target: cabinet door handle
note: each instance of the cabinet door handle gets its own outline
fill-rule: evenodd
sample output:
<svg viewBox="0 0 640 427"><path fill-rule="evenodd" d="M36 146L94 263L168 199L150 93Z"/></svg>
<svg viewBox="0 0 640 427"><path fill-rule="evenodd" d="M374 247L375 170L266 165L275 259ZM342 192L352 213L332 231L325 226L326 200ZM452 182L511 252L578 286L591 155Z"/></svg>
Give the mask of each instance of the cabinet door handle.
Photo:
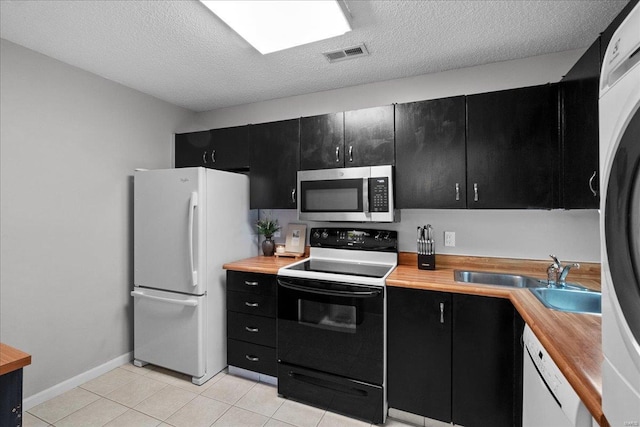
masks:
<svg viewBox="0 0 640 427"><path fill-rule="evenodd" d="M455 200L458 201L460 200L460 187L459 183L456 183L455 186Z"/></svg>
<svg viewBox="0 0 640 427"><path fill-rule="evenodd" d="M593 186L593 182L597 174L597 171L594 171L592 175L589 180L589 187L594 197L597 197L597 192L594 188Z"/></svg>
<svg viewBox="0 0 640 427"><path fill-rule="evenodd" d="M444 306L445 306L444 302L440 302L439 304L440 310L440 323L443 324L445 323L444 318Z"/></svg>
<svg viewBox="0 0 640 427"><path fill-rule="evenodd" d="M476 183L475 182L473 186L474 188L474 200L476 203L479 199L478 192L478 184Z"/></svg>
<svg viewBox="0 0 640 427"><path fill-rule="evenodd" d="M337 145L335 153L336 159L336 163L340 162L339 161L339 155L340 147L338 146Z"/></svg>
<svg viewBox="0 0 640 427"><path fill-rule="evenodd" d="M291 199L292 203L296 204L296 190L294 187L291 192Z"/></svg>
<svg viewBox="0 0 640 427"><path fill-rule="evenodd" d="M259 360L259 358L254 356L246 355L245 354L246 359L252 362L258 362Z"/></svg>
<svg viewBox="0 0 640 427"><path fill-rule="evenodd" d="M206 164L207 162L207 151L205 150L203 154L202 159L203 163Z"/></svg>
<svg viewBox="0 0 640 427"><path fill-rule="evenodd" d="M245 329L246 331L250 332L255 333L259 332L259 328L254 327L250 327L246 326Z"/></svg>
<svg viewBox="0 0 640 427"><path fill-rule="evenodd" d="M216 161L215 157L216 151L217 150L212 150L211 157L212 162L215 163Z"/></svg>
<svg viewBox="0 0 640 427"><path fill-rule="evenodd" d="M255 281L244 281L245 285L249 286L253 286L254 287L259 285L259 282Z"/></svg>
<svg viewBox="0 0 640 427"><path fill-rule="evenodd" d="M349 153L348 151L349 158L349 162L353 162L353 146L350 145L349 148Z"/></svg>
<svg viewBox="0 0 640 427"><path fill-rule="evenodd" d="M249 302L245 302L245 305L248 307L254 307L254 308L259 306L259 304L255 302L253 303Z"/></svg>

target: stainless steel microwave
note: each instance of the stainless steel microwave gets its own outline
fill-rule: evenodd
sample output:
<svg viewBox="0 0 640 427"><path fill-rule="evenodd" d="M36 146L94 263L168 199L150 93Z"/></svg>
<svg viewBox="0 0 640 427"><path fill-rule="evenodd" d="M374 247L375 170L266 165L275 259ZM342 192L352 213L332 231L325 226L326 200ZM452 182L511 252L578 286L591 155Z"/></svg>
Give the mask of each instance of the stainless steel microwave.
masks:
<svg viewBox="0 0 640 427"><path fill-rule="evenodd" d="M322 221L386 222L394 222L394 200L393 165L300 171L297 175L297 184L298 198L297 202L298 216L299 220Z"/></svg>

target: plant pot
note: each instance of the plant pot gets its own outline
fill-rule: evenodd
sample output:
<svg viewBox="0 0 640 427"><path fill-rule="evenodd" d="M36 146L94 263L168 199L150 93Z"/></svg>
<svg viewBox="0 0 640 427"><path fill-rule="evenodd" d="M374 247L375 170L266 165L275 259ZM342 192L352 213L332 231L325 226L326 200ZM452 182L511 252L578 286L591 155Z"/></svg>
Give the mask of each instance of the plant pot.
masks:
<svg viewBox="0 0 640 427"><path fill-rule="evenodd" d="M270 237L265 237L265 239L262 243L262 249L264 256L273 256L275 248L275 245L273 241Z"/></svg>

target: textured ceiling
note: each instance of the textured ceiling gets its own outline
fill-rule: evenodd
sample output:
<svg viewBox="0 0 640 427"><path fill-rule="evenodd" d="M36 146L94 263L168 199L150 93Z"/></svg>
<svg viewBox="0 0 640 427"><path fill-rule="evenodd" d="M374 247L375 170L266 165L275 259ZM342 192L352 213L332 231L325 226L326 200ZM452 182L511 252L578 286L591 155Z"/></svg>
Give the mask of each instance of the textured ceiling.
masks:
<svg viewBox="0 0 640 427"><path fill-rule="evenodd" d="M196 0L167 1L0 0L0 37L182 107L200 111L416 75L585 47L589 46L629 1L576 0L504 1L376 1L346 0L353 30L342 36L262 56ZM330 64L320 53L365 42L371 56Z"/></svg>

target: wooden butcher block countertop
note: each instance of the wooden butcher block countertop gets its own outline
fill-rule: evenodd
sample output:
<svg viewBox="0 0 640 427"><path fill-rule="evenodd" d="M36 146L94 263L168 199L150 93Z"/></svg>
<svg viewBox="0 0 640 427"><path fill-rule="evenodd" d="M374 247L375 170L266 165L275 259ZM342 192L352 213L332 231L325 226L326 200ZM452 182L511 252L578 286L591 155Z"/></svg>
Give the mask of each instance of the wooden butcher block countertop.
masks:
<svg viewBox="0 0 640 427"><path fill-rule="evenodd" d="M609 426L602 410L601 399L602 395L601 364L603 360L601 345L601 316L569 313L551 310L543 306L529 290L489 285L459 283L454 281L453 274L454 268L476 271L491 271L525 275L546 279L546 268L551 262L546 261L440 255L436 259L436 271L418 270L416 253L400 253L398 266L388 277L386 283L391 286L477 295L509 299L522 317L533 331L579 396L595 420L602 426ZM229 270L276 274L278 269L298 260L260 256L226 264L224 268ZM582 263L580 270L571 270L567 281L600 291L600 264Z"/></svg>
<svg viewBox="0 0 640 427"><path fill-rule="evenodd" d="M31 364L31 356L28 354L5 344L0 343L0 375L2 375L22 368L27 365Z"/></svg>
<svg viewBox="0 0 640 427"><path fill-rule="evenodd" d="M255 257L246 259L224 264L223 268L227 270L271 274L277 274L279 269L292 263L300 260L300 259L272 256L270 257L262 256Z"/></svg>

